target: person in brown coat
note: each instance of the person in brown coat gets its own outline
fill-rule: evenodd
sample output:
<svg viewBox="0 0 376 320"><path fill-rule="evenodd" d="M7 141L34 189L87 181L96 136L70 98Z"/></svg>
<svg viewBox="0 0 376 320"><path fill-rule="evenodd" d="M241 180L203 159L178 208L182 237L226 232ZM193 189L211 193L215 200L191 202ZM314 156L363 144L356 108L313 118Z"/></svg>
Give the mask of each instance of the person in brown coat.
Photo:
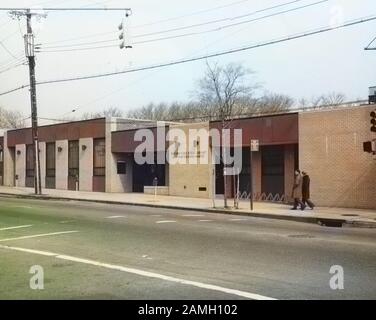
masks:
<svg viewBox="0 0 376 320"><path fill-rule="evenodd" d="M308 205L313 211L314 206L315 206L313 202L310 199L310 179L309 175L305 172L303 170L302 175L302 201L304 205Z"/></svg>
<svg viewBox="0 0 376 320"><path fill-rule="evenodd" d="M293 208L290 209L293 210L297 210L299 204L301 210L304 210L306 206L305 205L301 200L302 196L302 177L300 171L301 170L295 170L295 175L293 188L292 193L292 198L294 199L294 203Z"/></svg>

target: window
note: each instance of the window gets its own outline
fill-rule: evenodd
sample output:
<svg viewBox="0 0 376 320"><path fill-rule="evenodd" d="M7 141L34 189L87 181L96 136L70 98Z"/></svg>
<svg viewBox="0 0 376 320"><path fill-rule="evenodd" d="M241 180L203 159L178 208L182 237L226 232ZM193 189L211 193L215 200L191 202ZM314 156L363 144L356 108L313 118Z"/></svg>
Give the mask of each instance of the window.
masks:
<svg viewBox="0 0 376 320"><path fill-rule="evenodd" d="M94 150L93 169L93 175L96 176L105 176L105 140L106 139L103 138L99 139L94 139Z"/></svg>
<svg viewBox="0 0 376 320"><path fill-rule="evenodd" d="M68 175L71 177L78 177L79 175L79 141L69 141L68 148Z"/></svg>
<svg viewBox="0 0 376 320"><path fill-rule="evenodd" d="M46 143L46 176L49 177L55 177L56 168L56 164L55 157L56 159L55 152L55 143Z"/></svg>
<svg viewBox="0 0 376 320"><path fill-rule="evenodd" d="M124 161L117 161L117 174L126 174L126 162Z"/></svg>
<svg viewBox="0 0 376 320"><path fill-rule="evenodd" d="M34 177L34 145L26 145L26 177Z"/></svg>

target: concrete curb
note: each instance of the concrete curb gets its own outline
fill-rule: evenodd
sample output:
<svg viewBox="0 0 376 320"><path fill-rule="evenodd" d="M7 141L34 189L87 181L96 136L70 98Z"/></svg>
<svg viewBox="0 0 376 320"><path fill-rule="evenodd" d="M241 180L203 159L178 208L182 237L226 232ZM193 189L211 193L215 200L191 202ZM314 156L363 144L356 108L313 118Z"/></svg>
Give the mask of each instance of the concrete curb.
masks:
<svg viewBox="0 0 376 320"><path fill-rule="evenodd" d="M229 209L229 210L212 208L199 208L179 206L169 205L162 205L147 203L131 202L127 202L108 200L87 199L57 196L26 194L19 194L0 192L0 196L13 197L13 198L30 199L55 200L66 201L76 201L109 204L124 205L144 207L149 207L167 209L185 210L190 211L205 212L252 217L300 222L305 223L317 224L330 227L343 227L341 226L364 228L376 228L376 222L362 221L355 221L343 219L331 218L311 217L283 215L278 215L256 212L241 212Z"/></svg>

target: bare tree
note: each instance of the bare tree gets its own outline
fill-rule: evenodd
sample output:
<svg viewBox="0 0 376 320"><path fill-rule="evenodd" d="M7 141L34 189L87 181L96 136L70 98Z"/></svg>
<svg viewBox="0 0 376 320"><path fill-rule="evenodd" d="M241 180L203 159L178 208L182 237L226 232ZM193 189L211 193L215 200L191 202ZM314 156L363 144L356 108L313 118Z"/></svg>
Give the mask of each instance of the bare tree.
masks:
<svg viewBox="0 0 376 320"><path fill-rule="evenodd" d="M0 106L0 128L6 129L10 129L17 128L25 127L25 117L21 112L12 110L8 110Z"/></svg>
<svg viewBox="0 0 376 320"><path fill-rule="evenodd" d="M122 117L123 115L123 111L116 107L110 107L98 112L87 112L82 115L82 119L86 120L104 117Z"/></svg>
<svg viewBox="0 0 376 320"><path fill-rule="evenodd" d="M329 92L331 93L323 94L318 96L314 96L309 100L304 98L300 100L299 101L298 103L299 107L304 108L318 108L324 106L336 106L340 105L344 103L346 98L345 94L337 92Z"/></svg>
<svg viewBox="0 0 376 320"><path fill-rule="evenodd" d="M253 84L249 81L249 76L253 73L239 64L231 63L223 67L217 64L211 65L207 62L207 69L205 75L200 79L198 84L197 93L199 100L206 110L207 114L214 116L222 122L222 130L231 124L231 120L242 112L241 106L238 102L251 97L257 85ZM223 149L223 162L224 192L224 207L227 207L227 196L226 151ZM225 148L224 143L222 148Z"/></svg>
<svg viewBox="0 0 376 320"><path fill-rule="evenodd" d="M207 69L205 75L199 81L197 91L198 99L203 106L206 106L206 112L211 115L213 115L218 119L223 121L230 120L241 112L241 109L236 108L237 103L243 99L249 99L252 95L258 86L257 84L250 85L249 77L252 73L252 71L245 68L240 64L231 63L223 67L217 64L211 65L207 62Z"/></svg>
<svg viewBox="0 0 376 320"><path fill-rule="evenodd" d="M287 95L267 92L260 98L255 102L253 109L256 113L263 114L274 113L278 113L285 112L291 109L294 103L294 99Z"/></svg>
<svg viewBox="0 0 376 320"><path fill-rule="evenodd" d="M323 105L337 106L338 105L343 104L346 98L345 94L336 92L331 92L323 96L322 101L323 99Z"/></svg>

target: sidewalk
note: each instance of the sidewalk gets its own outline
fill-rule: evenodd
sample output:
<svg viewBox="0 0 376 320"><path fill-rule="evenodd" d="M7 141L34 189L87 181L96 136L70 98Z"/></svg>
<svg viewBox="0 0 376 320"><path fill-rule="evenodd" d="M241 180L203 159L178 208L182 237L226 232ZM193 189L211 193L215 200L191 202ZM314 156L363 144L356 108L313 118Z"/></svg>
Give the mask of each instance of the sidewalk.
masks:
<svg viewBox="0 0 376 320"><path fill-rule="evenodd" d="M303 211L298 210L294 211L290 210L290 206L280 203L258 202L254 202L254 210L250 211L249 201L240 201L240 208L236 210L234 209L224 209L223 204L223 199L217 198L215 201L216 206L214 209L212 199L190 198L157 195L156 201L153 195L149 195L140 193L109 193L73 191L49 189L43 189L43 196L35 196L33 188L22 188L0 187L0 195L13 195L24 198L64 199L108 203L125 204L143 206L191 210L222 213L277 219L297 221L301 222L316 223L330 226L350 226L376 228L376 210L318 207L313 210L307 209ZM234 204L231 198L227 203L231 206Z"/></svg>

